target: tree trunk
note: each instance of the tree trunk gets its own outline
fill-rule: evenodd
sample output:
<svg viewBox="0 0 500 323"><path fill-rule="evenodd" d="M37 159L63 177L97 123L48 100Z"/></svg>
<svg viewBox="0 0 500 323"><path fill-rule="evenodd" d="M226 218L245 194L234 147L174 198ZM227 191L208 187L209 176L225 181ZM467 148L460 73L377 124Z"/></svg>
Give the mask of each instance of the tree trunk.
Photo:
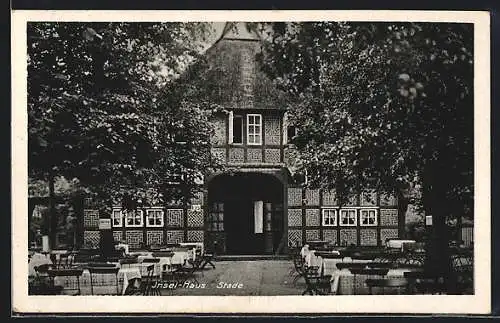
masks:
<svg viewBox="0 0 500 323"><path fill-rule="evenodd" d="M36 235L36 229L34 232L32 229L32 224L31 226L33 215L33 213L36 206L36 203L34 199L30 198L28 198L28 227L29 233L28 246L29 248L31 244L31 242L35 241Z"/></svg>
<svg viewBox="0 0 500 323"><path fill-rule="evenodd" d="M406 213L408 209L409 202L407 196L402 189L398 189L397 192L398 217L398 227L399 235L401 239L406 239L407 235L406 230Z"/></svg>
<svg viewBox="0 0 500 323"><path fill-rule="evenodd" d="M55 197L54 180L55 182L54 174L51 172L49 175L49 216L50 220L49 233L50 248L54 250L56 243L57 230L58 222L58 218L56 212L55 201Z"/></svg>
<svg viewBox="0 0 500 323"><path fill-rule="evenodd" d="M426 211L428 215L432 215L432 225L430 237L427 246L427 257L425 266L427 270L443 278L449 292L453 291L453 284L451 278L451 274L450 257L448 245L450 240L450 232L446 222L447 210L448 206L446 198L446 186L445 179L438 176L429 179L431 184L427 186L427 190L424 192L427 205ZM440 174L440 172L432 172L435 174Z"/></svg>

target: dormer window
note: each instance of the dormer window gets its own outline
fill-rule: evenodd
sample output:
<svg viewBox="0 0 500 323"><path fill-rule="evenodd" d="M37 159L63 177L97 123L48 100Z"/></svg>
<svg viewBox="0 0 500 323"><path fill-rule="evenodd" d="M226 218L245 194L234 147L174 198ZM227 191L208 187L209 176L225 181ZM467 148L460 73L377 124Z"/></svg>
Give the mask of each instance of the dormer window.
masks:
<svg viewBox="0 0 500 323"><path fill-rule="evenodd" d="M262 143L262 116L259 114L248 114L247 117L247 144L250 145L261 145Z"/></svg>

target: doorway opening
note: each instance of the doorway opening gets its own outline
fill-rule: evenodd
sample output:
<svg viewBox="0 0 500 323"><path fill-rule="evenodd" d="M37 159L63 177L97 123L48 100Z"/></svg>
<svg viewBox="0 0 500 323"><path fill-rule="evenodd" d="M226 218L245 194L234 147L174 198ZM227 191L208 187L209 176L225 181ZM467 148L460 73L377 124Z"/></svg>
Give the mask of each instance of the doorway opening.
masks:
<svg viewBox="0 0 500 323"><path fill-rule="evenodd" d="M208 183L208 204L207 233L209 239L217 241L219 251L226 254L254 255L263 254L273 254L277 249L284 233L283 208L283 184L273 175L258 173L219 174Z"/></svg>

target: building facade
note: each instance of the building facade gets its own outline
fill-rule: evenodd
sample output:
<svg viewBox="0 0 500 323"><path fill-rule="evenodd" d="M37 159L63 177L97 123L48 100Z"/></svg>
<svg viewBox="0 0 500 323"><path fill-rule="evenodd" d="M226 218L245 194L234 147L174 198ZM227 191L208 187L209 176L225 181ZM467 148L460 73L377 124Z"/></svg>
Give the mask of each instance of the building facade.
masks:
<svg viewBox="0 0 500 323"><path fill-rule="evenodd" d="M223 95L222 105L226 109L214 118L216 132L212 139L212 153L226 165L224 172L208 174L205 178L202 191L186 205L171 205L167 207L146 207L127 213L118 208L113 209L111 225L115 240L127 242L132 248L182 242L204 242L207 248L226 254L277 254L286 253L289 246L301 245L311 240L327 240L339 245L381 245L386 239L399 237L403 231L395 197L370 192L361 194L339 208L334 191L312 190L293 181L293 146L288 143L287 113L282 98L271 82L259 68L256 56L261 47L258 35L247 31L243 25L228 23L220 38L207 52L208 60L220 70L220 91ZM89 205L84 212L84 245L91 247L99 244L99 215Z"/></svg>

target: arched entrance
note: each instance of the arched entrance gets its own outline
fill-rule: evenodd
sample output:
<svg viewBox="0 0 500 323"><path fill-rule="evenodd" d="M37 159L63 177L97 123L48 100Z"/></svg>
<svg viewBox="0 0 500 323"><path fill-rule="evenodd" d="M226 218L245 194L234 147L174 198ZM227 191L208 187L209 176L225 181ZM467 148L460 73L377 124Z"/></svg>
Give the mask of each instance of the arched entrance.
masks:
<svg viewBox="0 0 500 323"><path fill-rule="evenodd" d="M208 200L207 231L209 239L217 241L219 251L228 254L272 254L277 250L284 231L283 212L283 185L274 175L258 173L235 173L233 174L222 174L215 177L208 183Z"/></svg>

